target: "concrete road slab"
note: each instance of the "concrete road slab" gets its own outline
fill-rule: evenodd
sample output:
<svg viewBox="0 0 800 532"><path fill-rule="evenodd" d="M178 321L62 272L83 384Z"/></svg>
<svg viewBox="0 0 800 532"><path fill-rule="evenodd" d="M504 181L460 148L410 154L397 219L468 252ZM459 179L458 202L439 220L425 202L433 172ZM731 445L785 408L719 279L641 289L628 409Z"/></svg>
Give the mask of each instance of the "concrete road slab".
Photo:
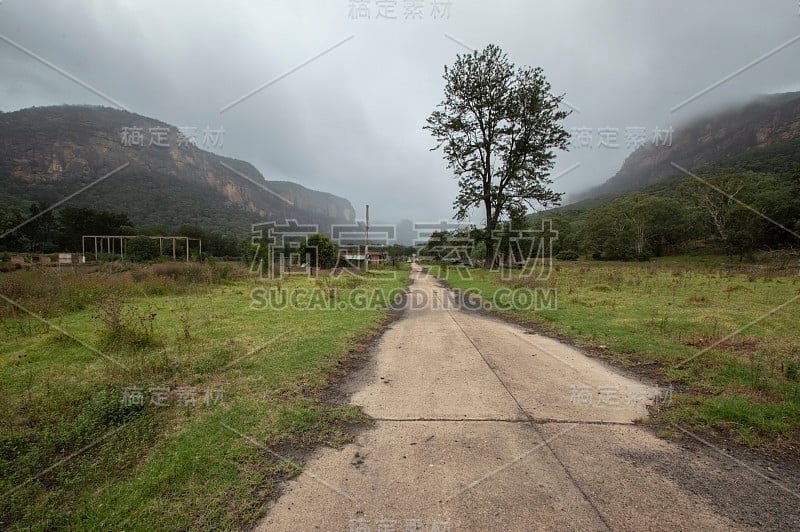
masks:
<svg viewBox="0 0 800 532"><path fill-rule="evenodd" d="M729 530L736 527L736 523L717 514L707 501L693 496L686 486L650 468L642 461L627 457L625 453L632 449L650 453L665 453L669 460L676 462L685 459L679 447L655 437L643 427L582 424L563 438L552 438L550 446L559 460L599 511L612 530L672 530L686 528L708 530ZM546 439L560 433L562 424L544 424L539 428Z"/></svg>
<svg viewBox="0 0 800 532"><path fill-rule="evenodd" d="M398 321L383 337L377 347L379 353L373 371L363 379L373 383L352 395L352 403L364 406L365 413L376 418L403 419L526 419L519 407L486 365L479 354L446 312L414 312L406 319Z"/></svg>
<svg viewBox="0 0 800 532"><path fill-rule="evenodd" d="M396 530L405 530L409 524L417 523L422 530L499 530L543 530L562 529L601 530L606 528L591 506L571 482L534 427L527 423L491 422L378 422L376 428L362 434L355 443L339 451L324 450L288 488L270 511L259 530L348 530L359 525L362 530L381 530L379 524L393 522Z"/></svg>
<svg viewBox="0 0 800 532"><path fill-rule="evenodd" d="M536 419L630 423L647 416L646 405L651 404L657 392L652 387L622 375L600 362L588 358L575 348L539 334L529 334L520 327L464 312L451 314L453 319L459 322L465 335L469 337L489 365L524 409Z"/></svg>

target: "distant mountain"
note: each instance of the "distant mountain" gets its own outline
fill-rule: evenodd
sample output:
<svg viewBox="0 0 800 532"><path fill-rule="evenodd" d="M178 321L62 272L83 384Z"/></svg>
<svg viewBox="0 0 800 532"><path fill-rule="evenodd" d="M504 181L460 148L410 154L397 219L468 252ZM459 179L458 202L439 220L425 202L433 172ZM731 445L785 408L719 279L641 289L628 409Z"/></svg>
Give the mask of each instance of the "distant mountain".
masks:
<svg viewBox="0 0 800 532"><path fill-rule="evenodd" d="M164 226L168 228L189 224L231 235L246 235L254 222L295 218L303 224L316 224L326 232L332 223L352 223L356 213L348 200L286 181L266 181L257 169L247 162L220 156L201 149L179 137L178 128L151 118L111 108L90 106L55 106L31 108L0 115L0 204L23 206L33 201L53 204L87 187L64 204L126 213L137 226ZM98 182L101 177L126 163L125 168ZM132 141L132 131L143 136L141 144Z"/></svg>
<svg viewBox="0 0 800 532"><path fill-rule="evenodd" d="M693 171L708 165L724 166L727 162L738 159L752 151L788 143L800 137L800 91L761 97L743 106L733 107L717 113L697 119L674 131L671 146L646 145L636 150L627 158L619 171L600 186L570 197L571 202L593 198L612 196L643 188L682 174L671 163Z"/></svg>

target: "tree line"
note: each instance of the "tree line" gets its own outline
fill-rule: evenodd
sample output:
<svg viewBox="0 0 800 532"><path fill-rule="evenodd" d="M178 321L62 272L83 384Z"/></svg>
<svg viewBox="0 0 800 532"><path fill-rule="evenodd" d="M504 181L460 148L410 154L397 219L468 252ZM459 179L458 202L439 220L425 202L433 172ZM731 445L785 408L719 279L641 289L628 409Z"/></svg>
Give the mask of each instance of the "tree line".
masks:
<svg viewBox="0 0 800 532"><path fill-rule="evenodd" d="M157 227L136 227L126 214L81 207L65 207L58 209L49 209L48 205L43 203L32 203L27 212L15 207L0 208L0 235L8 234L0 239L0 252L14 252L48 254L58 252L82 252L82 236L87 235L141 235L148 236L159 235L182 236L202 239L204 254L217 257L238 258L243 256L246 240L214 232L210 232L193 225L183 225L177 228Z"/></svg>
<svg viewBox="0 0 800 532"><path fill-rule="evenodd" d="M521 220L510 220L508 226L511 232L529 229L542 229L542 221L548 221L558 236L552 243L552 256L568 260L584 257L599 260L642 261L655 256L674 255L693 253L726 254L741 260L752 259L755 252L794 249L800 246L800 173L778 174L718 168L654 187L598 202L591 206L568 206L531 215ZM461 260L463 255L455 256L452 250L467 243L469 259L483 261L488 258L485 244L485 229L473 227L468 230L435 233L421 253L425 256L445 260ZM504 245L496 230L494 239L495 249L507 249ZM522 249L523 255L531 250Z"/></svg>
<svg viewBox="0 0 800 532"><path fill-rule="evenodd" d="M742 259L752 258L755 252L797 247L800 242L800 175L784 175L725 169L713 169L657 188L628 194L610 200L596 207L584 209L563 209L530 217L533 224L541 218L551 218L559 236L554 245L554 253L569 252L600 260L646 260L650 257L699 251L710 253L722 253Z"/></svg>
<svg viewBox="0 0 800 532"><path fill-rule="evenodd" d="M46 254L61 252L82 252L82 237L86 235L113 236L134 236L126 243L126 258L130 260L156 260L161 254L158 242L148 236L180 236L202 240L203 258L209 256L231 260L244 260L249 263L256 259L256 253L260 254L259 259L266 259L265 252L252 243L250 238L239 238L205 230L193 225L185 224L173 229L158 226L136 227L126 214L80 207L65 207L58 209L49 209L45 203L32 203L26 213L20 209L12 207L0 208L0 235L9 234L0 239L0 252ZM332 268L339 259L339 247L326 235L320 233L307 237L299 251L300 255L309 258L311 264L321 268ZM409 257L417 251L414 247L396 244L390 245L380 245L376 243L371 245L372 250L383 252L388 260L395 261ZM176 255L185 256L184 243L177 241ZM283 251L287 255L299 252L288 245ZM164 254L172 255L171 244L164 249ZM190 253L196 256L196 248L191 244ZM91 241L87 241L87 247L94 249Z"/></svg>

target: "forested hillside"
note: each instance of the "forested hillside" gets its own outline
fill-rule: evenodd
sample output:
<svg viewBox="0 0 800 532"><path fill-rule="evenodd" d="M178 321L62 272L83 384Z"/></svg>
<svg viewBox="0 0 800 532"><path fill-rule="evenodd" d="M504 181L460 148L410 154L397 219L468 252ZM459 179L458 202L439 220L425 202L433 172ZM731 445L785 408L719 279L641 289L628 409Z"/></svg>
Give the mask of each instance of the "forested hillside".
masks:
<svg viewBox="0 0 800 532"><path fill-rule="evenodd" d="M744 259L757 251L797 248L800 242L800 137L789 140L750 150L721 164L707 165L690 171L692 175L680 172L654 185L613 198L590 200L532 216L530 222L542 218L553 218L560 237L555 244L555 252L571 252L599 259L644 259L656 255L690 252L724 252Z"/></svg>

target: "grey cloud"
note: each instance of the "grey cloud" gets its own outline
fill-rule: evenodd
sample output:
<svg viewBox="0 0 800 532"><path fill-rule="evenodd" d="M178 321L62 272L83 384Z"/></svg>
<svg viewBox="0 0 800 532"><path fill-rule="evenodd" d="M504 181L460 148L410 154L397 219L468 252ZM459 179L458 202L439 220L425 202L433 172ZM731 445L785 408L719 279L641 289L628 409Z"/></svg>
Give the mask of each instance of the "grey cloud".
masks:
<svg viewBox="0 0 800 532"><path fill-rule="evenodd" d="M456 187L439 154L427 151L433 143L421 126L441 96L443 67L465 50L444 33L476 47L498 42L516 64L541 65L556 91L581 110L568 118L568 126L604 127L653 126L676 126L697 114L760 93L798 89L799 41L672 114L670 108L800 33L797 1L664 3L628 1L602 2L453 1L449 19L418 21L403 20L402 1L397 1L399 20L349 20L349 1L199 2L77 2L32 0L4 0L0 7L0 32L136 111L180 126L225 127L224 154L253 162L268 179L287 179L349 198L360 213L368 202L376 220L449 218ZM7 111L33 105L106 102L5 43L0 43L0 109ZM617 170L630 150L593 147L559 155L556 173L580 162L580 167L557 181L558 188L570 194L602 182ZM354 39L221 114L220 108L350 35Z"/></svg>

